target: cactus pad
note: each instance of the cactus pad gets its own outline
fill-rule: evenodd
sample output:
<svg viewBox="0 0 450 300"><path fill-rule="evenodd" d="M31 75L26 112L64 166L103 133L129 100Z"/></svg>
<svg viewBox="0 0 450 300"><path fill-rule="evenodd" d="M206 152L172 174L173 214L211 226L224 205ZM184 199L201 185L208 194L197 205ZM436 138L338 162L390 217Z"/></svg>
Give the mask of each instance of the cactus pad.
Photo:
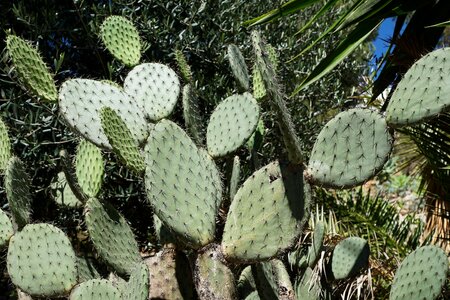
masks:
<svg viewBox="0 0 450 300"><path fill-rule="evenodd" d="M145 116L152 121L157 121L170 115L175 107L180 91L180 82L175 72L170 68L162 64L156 63L145 63L137 66L130 71L124 82L124 90L128 93L138 106L143 107Z"/></svg>
<svg viewBox="0 0 450 300"><path fill-rule="evenodd" d="M332 269L333 275L335 279L344 279L352 276L357 274L360 270L368 266L369 260L370 250L367 241L361 238L357 237L350 237L341 241L335 248L333 252L332 259Z"/></svg>
<svg viewBox="0 0 450 300"><path fill-rule="evenodd" d="M197 145L203 145L205 137L205 131L203 127L203 120L201 112L199 106L199 100L190 84L188 84L183 87L182 97L183 109L183 115L188 134L189 134Z"/></svg>
<svg viewBox="0 0 450 300"><path fill-rule="evenodd" d="M244 144L251 136L255 130L258 124L260 109L255 99L248 93L241 95L233 95L222 101L215 109L210 118L207 129L207 145L208 151L212 157L217 157L224 156L236 150Z"/></svg>
<svg viewBox="0 0 450 300"><path fill-rule="evenodd" d="M104 279L91 279L93 280L86 281L75 287L70 295L69 300L122 300L121 294L119 290L109 281Z"/></svg>
<svg viewBox="0 0 450 300"><path fill-rule="evenodd" d="M325 232L325 227L323 222L319 221L317 222L316 222L314 230L312 239L312 243L308 251L308 257L307 255L308 262L308 266L313 269L315 265L319 258L321 253L321 249L323 245L323 241Z"/></svg>
<svg viewBox="0 0 450 300"><path fill-rule="evenodd" d="M92 197L96 197L98 194L101 188L104 172L104 164L102 156L100 149L93 144L86 140L82 140L78 145L75 166L76 164L76 175L78 183L82 190L87 196Z"/></svg>
<svg viewBox="0 0 450 300"><path fill-rule="evenodd" d="M233 44L228 45L228 50L227 54L228 58L231 68L233 74L238 84L240 91L248 91L250 83L249 82L249 76L247 66L244 58L241 52L237 46Z"/></svg>
<svg viewBox="0 0 450 300"><path fill-rule="evenodd" d="M11 143L9 139L8 134L7 128L3 121L0 118L0 172L2 172L6 169L8 162L11 157Z"/></svg>
<svg viewBox="0 0 450 300"><path fill-rule="evenodd" d="M78 207L82 206L82 203L75 195L67 182L64 172L59 172L56 180L52 185L52 189L55 190L54 199L57 204L68 207Z"/></svg>
<svg viewBox="0 0 450 300"><path fill-rule="evenodd" d="M190 247L197 248L207 244L214 239L215 229L215 219L221 198L220 178L216 178L219 174L212 161L208 160L205 153L199 150L183 130L174 123L168 120L163 120L156 124L150 135L146 147L146 171L145 182L148 200L153 207L155 212L164 224Z"/></svg>
<svg viewBox="0 0 450 300"><path fill-rule="evenodd" d="M125 285L122 293L123 295L123 300L147 300L149 292L149 284L150 282L148 266L144 263L139 263L131 273L129 280Z"/></svg>
<svg viewBox="0 0 450 300"><path fill-rule="evenodd" d="M446 281L449 265L447 256L443 250L436 246L425 246L419 248L407 256L398 269L395 275L391 290L389 299L392 300L410 299L433 300L438 298Z"/></svg>
<svg viewBox="0 0 450 300"><path fill-rule="evenodd" d="M25 171L25 167L21 161L16 157L12 157L9 161L5 174L5 188L8 201L12 216L13 221L16 227L20 229L28 223L30 222L31 208L31 198L30 189L31 181L28 175Z"/></svg>
<svg viewBox="0 0 450 300"><path fill-rule="evenodd" d="M93 263L94 259L85 255L81 256L76 256L77 261L78 279L78 283L84 282L93 279L101 278L100 274L95 267Z"/></svg>
<svg viewBox="0 0 450 300"><path fill-rule="evenodd" d="M240 161L239 156L235 156L233 160L233 161L230 179L229 192L230 202L233 200L236 193L238 189L238 187L240 180Z"/></svg>
<svg viewBox="0 0 450 300"><path fill-rule="evenodd" d="M192 72L190 67L186 59L186 58L181 50L176 50L174 53L175 59L178 65L178 67L184 81L190 83L188 82L192 82Z"/></svg>
<svg viewBox="0 0 450 300"><path fill-rule="evenodd" d="M446 111L450 108L450 85L449 81L450 73L450 47L434 50L420 59L407 71L403 78L399 83L393 94L386 111L386 117L388 124L397 127L412 125L426 120Z"/></svg>
<svg viewBox="0 0 450 300"><path fill-rule="evenodd" d="M325 125L318 136L314 145L307 170L306 178L315 183L330 187L350 187L358 185L366 181L376 174L383 166L387 160L392 148L392 137L389 131L384 118L377 113L367 109L352 109L347 111L340 113Z"/></svg>
<svg viewBox="0 0 450 300"><path fill-rule="evenodd" d="M101 107L109 107L115 110L126 124L132 133L137 143L143 143L148 134L148 127L141 106L137 105L129 96L120 89L113 85L103 82L86 79L72 79L63 83L60 89L59 100L59 108L61 113L69 125L71 127L85 138L101 148L112 149L105 134L101 126L100 111Z"/></svg>
<svg viewBox="0 0 450 300"><path fill-rule="evenodd" d="M53 78L38 52L30 43L14 35L8 35L6 42L6 47L15 67L19 77L31 91L35 95L48 101L57 101L57 90Z"/></svg>
<svg viewBox="0 0 450 300"><path fill-rule="evenodd" d="M289 275L282 261L276 259L272 260L253 265L252 266L253 275L255 280L256 286L261 299L267 300L276 299L294 299L295 296L293 287L289 277Z"/></svg>
<svg viewBox="0 0 450 300"><path fill-rule="evenodd" d="M0 209L0 249L4 247L8 244L9 240L14 233L13 226L11 221L8 216L4 211Z"/></svg>
<svg viewBox="0 0 450 300"><path fill-rule="evenodd" d="M141 56L141 44L138 32L131 21L121 16L111 16L106 18L102 24L101 29L100 36L103 42L112 55L127 66L133 66L139 63Z"/></svg>
<svg viewBox="0 0 450 300"><path fill-rule="evenodd" d="M310 189L303 179L303 167L296 165L281 165L277 162L273 162L257 171L246 180L235 196L229 210L222 241L222 247L225 258L232 261L243 262L260 261L274 256L284 251L295 243L307 218L308 207L310 206Z"/></svg>
<svg viewBox="0 0 450 300"><path fill-rule="evenodd" d="M13 283L25 292L33 296L50 297L66 295L76 283L77 279L76 257L68 237L59 229L52 225L40 223L41 224L29 224L11 238L8 251L7 262L8 272Z"/></svg>
<svg viewBox="0 0 450 300"><path fill-rule="evenodd" d="M137 243L134 238L133 232L122 215L109 203L103 203L92 197L86 204L85 213L86 224L91 239L100 257L117 272L120 274L129 274L139 260L140 262L140 257Z"/></svg>
<svg viewBox="0 0 450 300"><path fill-rule="evenodd" d="M295 283L295 288L297 299L308 300L317 300L321 299L321 293L320 278L315 278L313 270L309 267L307 267L303 275L300 280Z"/></svg>
<svg viewBox="0 0 450 300"><path fill-rule="evenodd" d="M145 168L144 160L139 151L138 146L133 138L131 133L121 118L115 111L108 107L101 108L101 120L103 129L109 141L113 148L113 150L128 167L137 174L143 173Z"/></svg>

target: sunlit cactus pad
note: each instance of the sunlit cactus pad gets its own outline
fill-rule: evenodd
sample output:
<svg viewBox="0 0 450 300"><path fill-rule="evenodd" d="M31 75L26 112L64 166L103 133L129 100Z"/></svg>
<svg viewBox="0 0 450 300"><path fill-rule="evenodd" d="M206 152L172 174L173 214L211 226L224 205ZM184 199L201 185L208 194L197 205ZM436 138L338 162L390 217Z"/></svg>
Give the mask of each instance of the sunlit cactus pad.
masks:
<svg viewBox="0 0 450 300"><path fill-rule="evenodd" d="M59 95L59 109L70 127L97 146L111 150L113 150L101 126L100 111L101 107L109 107L115 110L127 125L137 143L142 143L146 138L148 134L148 127L141 107L136 104L123 90L113 85L103 82L87 79L70 79L62 84Z"/></svg>
<svg viewBox="0 0 450 300"><path fill-rule="evenodd" d="M142 155L140 154L138 146L131 133L124 122L114 110L108 107L101 108L101 120L103 129L108 138L109 141L113 148L113 150L119 157L130 169L138 174L143 173L145 168L144 159Z"/></svg>
<svg viewBox="0 0 450 300"><path fill-rule="evenodd" d="M369 245L367 241L361 238L357 237L350 237L341 241L335 248L333 252L332 261L332 269L333 275L335 279L344 279L357 274L360 270L364 268L368 265L370 252Z"/></svg>
<svg viewBox="0 0 450 300"><path fill-rule="evenodd" d="M18 157L13 157L9 160L5 174L5 189L14 224L19 229L21 228L30 222L31 210L31 197L30 190L31 180L25 170L25 167Z"/></svg>
<svg viewBox="0 0 450 300"><path fill-rule="evenodd" d="M80 142L77 149L76 160L75 164L76 168L76 174L78 183L82 190L87 196L92 197L96 197L100 191L103 179L104 171L104 164L101 152L99 148L93 144L88 141L83 139Z"/></svg>
<svg viewBox="0 0 450 300"><path fill-rule="evenodd" d="M124 286L122 293L123 297L123 300L147 300L149 293L149 289L150 277L148 268L146 264L142 262L140 262L131 273L130 277L128 281Z"/></svg>
<svg viewBox="0 0 450 300"><path fill-rule="evenodd" d="M389 131L384 118L376 112L366 109L353 109L340 113L327 123L319 134L313 148L307 170L307 178L314 183L329 187L350 187L358 185L366 181L376 174L383 166L387 160L391 151L393 139Z"/></svg>
<svg viewBox="0 0 450 300"><path fill-rule="evenodd" d="M111 16L105 19L101 27L100 36L107 49L111 52L112 55L127 66L133 66L139 63L141 56L141 44L138 32L131 21L121 16Z"/></svg>
<svg viewBox="0 0 450 300"><path fill-rule="evenodd" d="M429 300L433 300L438 298L446 281L449 265L447 256L443 250L439 247L430 245L419 248L406 257L396 272L392 285L389 300L409 300L414 299Z"/></svg>
<svg viewBox="0 0 450 300"><path fill-rule="evenodd" d="M52 188L54 191L54 198L55 202L62 206L71 207L78 207L82 206L82 203L75 195L67 182L64 172L59 172L57 176L56 181L52 183Z"/></svg>
<svg viewBox="0 0 450 300"><path fill-rule="evenodd" d="M236 150L244 144L251 136L255 130L258 124L260 109L255 99L248 92L241 95L232 95L221 102L215 109L210 118L207 129L207 145L208 151L212 157L217 157L224 156Z"/></svg>
<svg viewBox="0 0 450 300"><path fill-rule="evenodd" d="M448 110L450 106L450 47L436 50L426 55L416 62L406 73L403 78L399 83L393 94L386 111L386 117L388 124L397 127L412 125L433 117Z"/></svg>
<svg viewBox="0 0 450 300"><path fill-rule="evenodd" d="M2 120L0 118L0 172L1 174L5 170L9 160L11 157L11 143L8 135L8 131L6 126Z"/></svg>
<svg viewBox="0 0 450 300"><path fill-rule="evenodd" d="M0 249L8 245L9 241L9 240L14 233L13 226L11 221L7 214L2 210L0 208Z"/></svg>
<svg viewBox="0 0 450 300"><path fill-rule="evenodd" d="M140 261L140 257L137 243L134 238L133 232L125 219L113 206L106 202L102 203L95 198L91 198L86 204L85 211L85 216L87 228L91 239L100 257L119 274L130 274L131 270L135 267L136 263Z"/></svg>
<svg viewBox="0 0 450 300"><path fill-rule="evenodd" d="M93 279L82 283L74 288L69 298L71 300L122 300L122 296L120 292L110 281L103 279Z"/></svg>
<svg viewBox="0 0 450 300"><path fill-rule="evenodd" d="M244 58L241 52L237 46L233 44L228 45L228 50L227 54L228 58L231 68L233 74L238 84L241 91L248 91L250 85L249 80L249 76L247 66Z"/></svg>
<svg viewBox="0 0 450 300"><path fill-rule="evenodd" d="M171 114L178 99L180 92L180 82L175 72L170 68L165 65L157 63L145 63L137 66L130 71L124 82L124 90L130 95L133 100L139 107L143 107L145 115L150 121L157 121Z"/></svg>
<svg viewBox="0 0 450 300"><path fill-rule="evenodd" d="M219 183L218 172L213 170L214 166L206 158L204 153L198 149L194 143L180 127L168 120L162 120L155 126L150 135L146 147L146 166L145 182L148 200L163 223L185 243L191 247L197 248L206 245L214 239L215 229L215 220L220 202L222 189Z"/></svg>
<svg viewBox="0 0 450 300"><path fill-rule="evenodd" d="M310 204L310 189L303 179L303 168L295 165L281 165L277 162L273 162L257 171L252 176L248 178L237 192L230 207L223 234L222 247L225 258L232 261L246 262L263 260L274 256L284 251L295 243L307 218L307 211Z"/></svg>
<svg viewBox="0 0 450 300"><path fill-rule="evenodd" d="M6 47L8 51L8 54L12 60L19 77L31 91L34 94L39 97L49 101L57 101L57 90L53 78L38 52L30 43L17 36L9 35L6 41Z"/></svg>
<svg viewBox="0 0 450 300"><path fill-rule="evenodd" d="M7 263L8 272L14 285L18 286L23 291L33 296L49 297L66 295L77 282L77 276L76 259L74 251L68 238L62 231L53 225L40 223L41 224L29 224L11 238L8 250Z"/></svg>

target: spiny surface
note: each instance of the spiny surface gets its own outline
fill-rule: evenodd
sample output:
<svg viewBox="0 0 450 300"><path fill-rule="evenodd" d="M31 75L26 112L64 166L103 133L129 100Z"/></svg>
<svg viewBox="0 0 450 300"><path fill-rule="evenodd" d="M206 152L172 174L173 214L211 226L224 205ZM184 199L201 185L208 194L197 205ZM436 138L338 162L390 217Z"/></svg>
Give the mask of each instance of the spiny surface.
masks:
<svg viewBox="0 0 450 300"><path fill-rule="evenodd" d="M8 162L11 157L11 143L8 135L8 131L6 126L2 120L0 118L0 172L4 172L7 166Z"/></svg>
<svg viewBox="0 0 450 300"><path fill-rule="evenodd" d="M64 117L68 124L72 128L97 146L111 150L113 150L101 126L100 111L101 107L109 107L115 110L127 125L137 143L142 143L147 138L148 132L147 124L141 107L121 89L113 85L103 82L87 79L70 79L62 84L59 95L59 108L61 113Z"/></svg>
<svg viewBox="0 0 450 300"><path fill-rule="evenodd" d="M225 258L230 261L241 262L261 261L274 256L282 252L293 245L301 231L302 227L308 218L307 214L310 204L310 187L303 179L303 167L296 165L281 165L277 162L273 162L257 171L246 180L235 196L229 210L223 236L222 247Z"/></svg>
<svg viewBox="0 0 450 300"><path fill-rule="evenodd" d="M103 129L114 151L125 164L133 171L137 174L142 174L145 168L144 159L140 153L137 145L125 123L115 111L108 107L101 108L101 121Z"/></svg>
<svg viewBox="0 0 450 300"><path fill-rule="evenodd" d="M104 279L93 279L82 283L74 288L69 298L71 300L122 300L121 294L119 290L109 281Z"/></svg>
<svg viewBox="0 0 450 300"><path fill-rule="evenodd" d="M385 119L379 114L368 109L351 109L337 115L325 125L319 134L313 148L307 170L307 175L308 179L315 183L323 185L327 187L350 187L358 185L366 181L376 174L383 166L387 160L391 151L393 139L386 124Z"/></svg>
<svg viewBox="0 0 450 300"><path fill-rule="evenodd" d="M19 77L31 91L35 95L48 101L57 101L57 90L52 76L37 50L28 42L19 37L12 35L8 35L6 42L6 47L9 56L12 60Z"/></svg>
<svg viewBox="0 0 450 300"><path fill-rule="evenodd" d="M123 292L123 300L146 300L148 296L149 292L150 277L148 268L146 264L142 262L143 263L139 263L131 273L130 277L127 283L125 284Z"/></svg>
<svg viewBox="0 0 450 300"><path fill-rule="evenodd" d="M157 121L170 115L175 107L180 91L180 82L175 72L170 68L165 65L157 63L145 63L137 66L131 70L125 79L124 86L126 93L128 93L138 106L143 107L145 115L150 121Z"/></svg>
<svg viewBox="0 0 450 300"><path fill-rule="evenodd" d="M370 250L367 241L361 238L357 237L350 237L341 241L335 248L333 252L332 259L332 269L333 275L335 279L344 279L352 276L357 274L360 270L368 266L369 260Z"/></svg>
<svg viewBox="0 0 450 300"><path fill-rule="evenodd" d="M0 209L0 249L8 245L9 241L9 240L14 233L13 226L11 221L8 216L4 211Z"/></svg>
<svg viewBox="0 0 450 300"><path fill-rule="evenodd" d="M40 223L38 224L29 224L11 238L8 251L7 262L8 272L13 283L25 292L33 296L49 297L62 296L67 294L76 283L77 279L76 257L74 251L68 238L61 230L52 225Z"/></svg>
<svg viewBox="0 0 450 300"><path fill-rule="evenodd" d="M31 181L25 170L25 167L21 161L16 157L12 157L9 161L5 174L5 189L14 224L19 230L24 226L30 222L31 208L31 196L30 191Z"/></svg>
<svg viewBox="0 0 450 300"><path fill-rule="evenodd" d="M195 93L195 91L190 84L188 84L183 87L182 97L183 111L183 115L188 134L190 135L196 144L200 146L204 144L205 134L205 129L203 124L203 120L199 105L199 99Z"/></svg>
<svg viewBox="0 0 450 300"><path fill-rule="evenodd" d="M75 195L67 182L64 172L59 172L57 176L56 181L52 183L52 188L54 191L54 198L55 202L62 206L71 207L81 207L82 203Z"/></svg>
<svg viewBox="0 0 450 300"><path fill-rule="evenodd" d="M398 85L393 94L386 111L386 117L388 124L397 127L412 125L426 120L446 111L450 108L450 47L436 50L426 55L416 62L406 73Z"/></svg>
<svg viewBox="0 0 450 300"><path fill-rule="evenodd" d="M262 300L280 299L281 300L295 300L295 295L294 290L287 271L282 261L275 259L257 264L252 265L252 270L258 292Z"/></svg>
<svg viewBox="0 0 450 300"><path fill-rule="evenodd" d="M258 124L260 109L255 99L248 93L241 95L232 95L221 102L215 109L210 118L207 129L207 145L208 151L212 157L217 157L224 156L236 150L244 144L248 140L255 130Z"/></svg>
<svg viewBox="0 0 450 300"><path fill-rule="evenodd" d="M101 27L100 36L107 49L111 52L112 55L127 66L133 66L139 63L141 56L141 44L138 32L131 21L121 16L111 16L104 20Z"/></svg>
<svg viewBox="0 0 450 300"><path fill-rule="evenodd" d="M155 127L150 135L145 149L146 163L145 186L146 184L147 197L155 212L164 224L190 247L197 248L207 244L214 239L215 229L215 220L220 202L222 190L218 176L218 172L212 161L207 159L207 154L199 150L183 130L174 123L168 120L162 120Z"/></svg>
<svg viewBox="0 0 450 300"><path fill-rule="evenodd" d="M75 166L76 166L76 174L78 183L82 190L87 196L92 197L96 197L100 191L103 179L104 171L104 164L102 156L100 149L93 144L88 141L83 139L79 144L77 150Z"/></svg>
<svg viewBox="0 0 450 300"><path fill-rule="evenodd" d="M140 257L137 243L134 238L133 232L125 219L113 206L106 202L102 203L95 198L91 198L86 204L85 213L86 224L91 239L100 257L119 274L129 274L139 260L140 262Z"/></svg>
<svg viewBox="0 0 450 300"><path fill-rule="evenodd" d="M249 76L247 66L244 58L241 52L237 46L233 44L228 45L228 50L227 54L228 58L231 68L233 74L238 84L240 90L244 92L249 90Z"/></svg>
<svg viewBox="0 0 450 300"><path fill-rule="evenodd" d="M82 255L84 256L77 256L76 258L77 262L78 278L78 283L84 282L93 279L97 279L102 278L100 274L97 270L94 265L94 258L86 255Z"/></svg>
<svg viewBox="0 0 450 300"><path fill-rule="evenodd" d="M438 298L446 281L449 265L447 256L443 250L436 246L431 245L419 248L407 256L398 269L395 275L391 290L389 299L394 300L410 300L414 299L429 300L433 300Z"/></svg>

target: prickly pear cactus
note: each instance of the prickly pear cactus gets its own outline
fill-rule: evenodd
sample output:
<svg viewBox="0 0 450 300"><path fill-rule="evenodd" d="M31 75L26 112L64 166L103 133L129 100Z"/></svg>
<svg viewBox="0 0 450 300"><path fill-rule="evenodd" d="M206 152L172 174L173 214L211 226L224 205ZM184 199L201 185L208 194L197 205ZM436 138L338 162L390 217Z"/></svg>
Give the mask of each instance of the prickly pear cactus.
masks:
<svg viewBox="0 0 450 300"><path fill-rule="evenodd" d="M9 57L11 58L20 79L31 91L34 95L48 101L57 101L57 90L52 76L37 50L28 42L14 35L8 35L6 42L6 47Z"/></svg>
<svg viewBox="0 0 450 300"><path fill-rule="evenodd" d="M81 255L83 256L76 256L78 274L78 278L77 282L79 283L91 280L92 279L98 279L102 277L95 267L94 264L95 259L86 255Z"/></svg>
<svg viewBox="0 0 450 300"><path fill-rule="evenodd" d="M313 234L312 243L308 251L308 257L307 255L308 265L310 268L314 268L314 267L320 256L321 250L323 245L323 241L325 232L325 227L323 222L319 221L315 224L315 226Z"/></svg>
<svg viewBox="0 0 450 300"><path fill-rule="evenodd" d="M4 172L7 166L8 162L12 155L11 150L11 143L8 136L8 131L6 126L2 120L0 118L0 172Z"/></svg>
<svg viewBox="0 0 450 300"><path fill-rule="evenodd" d="M149 272L148 268L146 264L142 262L143 263L139 263L131 273L130 277L127 283L126 283L122 292L123 300L145 300L148 298L150 281Z"/></svg>
<svg viewBox="0 0 450 300"><path fill-rule="evenodd" d="M389 300L408 300L413 299L434 300L439 296L446 281L449 265L447 256L443 250L436 246L425 246L419 248L407 256L398 269L395 275L390 294Z"/></svg>
<svg viewBox="0 0 450 300"><path fill-rule="evenodd" d="M74 251L68 238L61 230L52 225L40 223L41 224L29 224L11 238L8 250L7 263L8 272L12 282L22 290L32 296L47 297L51 297L62 296L68 294L77 281L77 276L76 257Z"/></svg>
<svg viewBox="0 0 450 300"><path fill-rule="evenodd" d="M187 131L194 141L199 146L204 144L205 135L205 131L203 123L203 119L200 110L199 104L199 100L191 84L188 84L183 87L182 95L183 111L183 115Z"/></svg>
<svg viewBox="0 0 450 300"><path fill-rule="evenodd" d="M294 290L288 273L282 261L274 259L269 261L260 263L252 266L253 276L254 277L258 293L263 300L277 299L284 300L295 300L295 295Z"/></svg>
<svg viewBox="0 0 450 300"><path fill-rule="evenodd" d="M335 248L333 252L332 259L332 272L335 279L344 279L354 275L358 273L362 269L368 266L369 260L370 251L369 246L367 241L361 238L357 237L350 237L341 241Z"/></svg>
<svg viewBox="0 0 450 300"><path fill-rule="evenodd" d="M229 44L227 49L228 49L227 55L231 68L233 74L238 84L240 92L248 91L250 87L249 76L247 66L244 58L241 52L237 46L233 44Z"/></svg>
<svg viewBox="0 0 450 300"><path fill-rule="evenodd" d="M2 210L0 208L0 249L3 248L8 245L9 241L9 240L14 233L13 226L11 221L7 214Z"/></svg>
<svg viewBox="0 0 450 300"><path fill-rule="evenodd" d="M71 189L66 179L64 172L59 172L56 179L52 186L53 191L54 189L54 198L55 202L62 206L70 207L74 208L83 206L82 202L78 199Z"/></svg>
<svg viewBox="0 0 450 300"><path fill-rule="evenodd" d="M121 16L110 16L102 22L100 36L107 49L111 52L112 55L127 66L133 66L139 63L141 56L141 44L138 32L131 21Z"/></svg>
<svg viewBox="0 0 450 300"><path fill-rule="evenodd" d="M75 164L76 168L76 175L78 183L80 187L85 194L90 197L96 197L100 191L103 179L104 171L104 163L102 155L100 149L88 141L83 139L78 145Z"/></svg>
<svg viewBox="0 0 450 300"><path fill-rule="evenodd" d="M70 295L69 300L122 300L121 293L110 281L103 279L93 279L82 283L75 287Z"/></svg>

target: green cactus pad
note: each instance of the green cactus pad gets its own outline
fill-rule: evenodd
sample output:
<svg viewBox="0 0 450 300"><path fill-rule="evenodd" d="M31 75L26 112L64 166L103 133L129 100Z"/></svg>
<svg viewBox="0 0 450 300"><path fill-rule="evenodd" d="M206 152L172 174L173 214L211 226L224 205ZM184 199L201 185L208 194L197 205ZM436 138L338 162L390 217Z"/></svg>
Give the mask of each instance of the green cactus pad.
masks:
<svg viewBox="0 0 450 300"><path fill-rule="evenodd" d="M199 100L190 84L188 84L183 87L182 97L183 109L183 115L188 134L190 135L196 144L200 146L204 144L205 135L205 131L203 127L203 119L200 111L199 104Z"/></svg>
<svg viewBox="0 0 450 300"><path fill-rule="evenodd" d="M251 136L255 130L258 124L260 109L255 99L248 93L241 95L232 95L221 102L215 109L210 118L207 129L207 145L208 151L212 157L217 157L224 156L236 150L244 144Z"/></svg>
<svg viewBox="0 0 450 300"><path fill-rule="evenodd" d="M144 113L147 118L152 121L157 121L170 115L175 107L180 91L180 82L175 72L170 68L162 64L156 63L145 63L137 66L131 70L125 79L124 84L124 89L139 106L144 108Z"/></svg>
<svg viewBox="0 0 450 300"><path fill-rule="evenodd" d="M108 138L109 141L113 148L113 150L128 167L137 174L142 174L145 169L144 159L140 153L137 145L126 125L117 113L112 109L108 107L101 108L101 120L103 129Z"/></svg>
<svg viewBox="0 0 450 300"><path fill-rule="evenodd" d="M85 213L86 224L91 239L100 257L119 274L129 274L139 260L140 262L140 257L137 243L134 238L133 232L125 219L113 206L106 202L102 203L94 198L90 198L86 204Z"/></svg>
<svg viewBox="0 0 450 300"><path fill-rule="evenodd" d="M227 54L231 69L233 74L238 84L240 91L244 92L249 90L250 83L249 82L249 76L247 66L244 58L241 52L237 46L233 44L229 44Z"/></svg>
<svg viewBox="0 0 450 300"><path fill-rule="evenodd" d="M178 65L178 67L184 81L189 83L192 82L192 72L190 67L187 61L185 56L181 50L176 50L174 53L175 59Z"/></svg>
<svg viewBox="0 0 450 300"><path fill-rule="evenodd" d="M235 196L229 210L223 236L222 245L223 252L226 259L235 262L248 262L264 260L274 256L284 251L295 243L307 218L310 204L310 186L302 179L303 167L296 165L281 165L277 162L273 162L257 171L246 180Z"/></svg>
<svg viewBox="0 0 450 300"><path fill-rule="evenodd" d="M138 32L131 21L121 16L110 16L104 20L101 27L100 36L103 42L112 55L127 66L133 66L139 63L141 56L141 44Z"/></svg>
<svg viewBox="0 0 450 300"><path fill-rule="evenodd" d="M122 293L123 295L123 300L147 300L149 293L149 289L150 279L148 267L145 263L139 263L131 273L130 277L128 281L125 285Z"/></svg>
<svg viewBox="0 0 450 300"><path fill-rule="evenodd" d="M357 237L350 237L341 241L335 248L333 252L332 259L332 264L331 266L333 275L335 279L344 279L355 275L362 269L368 266L369 260L370 250L367 241L361 238Z"/></svg>
<svg viewBox="0 0 450 300"><path fill-rule="evenodd" d="M311 268L307 267L303 275L300 280L295 283L295 287L296 295L298 300L316 300L323 299L320 297L321 293L320 278L314 278L314 273Z"/></svg>
<svg viewBox="0 0 450 300"><path fill-rule="evenodd" d="M234 276L231 270L226 266L224 257L220 252L220 246L216 244L212 244L206 248L208 249L203 249L197 257L195 264L194 276L196 281L196 289L200 299L209 300L224 300L228 299L232 300L237 298L237 291Z"/></svg>
<svg viewBox="0 0 450 300"><path fill-rule="evenodd" d="M75 166L76 164L76 175L78 183L82 190L87 196L92 197L96 197L98 194L101 188L104 172L104 164L102 156L100 149L93 144L86 140L82 140L79 144L77 150Z"/></svg>
<svg viewBox="0 0 450 300"><path fill-rule="evenodd" d="M148 267L150 274L150 286L149 299L158 299L189 300L194 299L194 286L192 278L192 273L187 259L184 253L178 252L172 248L164 248L154 256L146 259L145 262Z"/></svg>
<svg viewBox="0 0 450 300"><path fill-rule="evenodd" d="M147 197L155 212L164 224L180 239L190 247L196 248L206 245L214 239L215 229L215 218L217 214L222 192L219 174L212 161L207 158L205 153L199 150L183 130L174 123L168 120L162 120L155 126L150 135L146 147L146 172L145 181Z"/></svg>
<svg viewBox="0 0 450 300"><path fill-rule="evenodd" d="M316 222L314 230L312 239L312 243L308 251L308 257L307 255L308 262L308 266L313 269L315 265L319 258L321 253L321 249L323 245L323 241L325 232L324 222L319 221L317 222Z"/></svg>
<svg viewBox="0 0 450 300"><path fill-rule="evenodd" d="M237 283L237 287L239 295L239 299L245 299L256 290L256 285L252 272L252 267L249 265L243 269L240 275Z"/></svg>
<svg viewBox="0 0 450 300"><path fill-rule="evenodd" d="M267 94L262 75L259 69L257 64L256 63L253 67L252 75L253 77L253 94L254 98L258 100L262 100ZM266 44L266 49L269 57L269 61L271 62L274 72L275 74L279 63L277 54L275 48L269 44Z"/></svg>
<svg viewBox="0 0 450 300"><path fill-rule="evenodd" d="M70 295L69 300L122 300L121 294L119 290L109 281L104 279L93 279L88 281L87 281L80 284L74 288Z"/></svg>
<svg viewBox="0 0 450 300"><path fill-rule="evenodd" d="M64 172L59 172L56 181L52 184L52 188L55 192L54 197L55 202L63 206L75 208L76 207L81 207L83 204L75 195L67 182Z"/></svg>
<svg viewBox="0 0 450 300"><path fill-rule="evenodd" d="M389 300L409 300L413 299L430 300L437 299L441 293L442 289L446 282L449 265L447 256L443 250L439 247L430 245L419 248L407 256L398 269L395 275L390 294Z"/></svg>
<svg viewBox="0 0 450 300"><path fill-rule="evenodd" d="M111 150L113 150L101 126L100 111L101 107L109 107L115 110L125 123L132 133L135 140L140 144L144 142L148 134L148 126L140 106L122 90L113 85L103 82L87 79L70 79L62 84L59 95L59 109L70 127L97 146Z"/></svg>
<svg viewBox="0 0 450 300"><path fill-rule="evenodd" d="M9 57L11 58L17 72L20 80L24 82L27 88L36 96L49 101L56 101L58 96L56 86L52 76L37 50L28 42L19 37L12 35L8 35L6 42L6 49L7 47Z"/></svg>
<svg viewBox="0 0 450 300"><path fill-rule="evenodd" d="M8 162L12 155L11 150L11 144L10 140L8 136L8 131L6 126L2 120L0 118L0 172L2 172L6 169Z"/></svg>
<svg viewBox="0 0 450 300"><path fill-rule="evenodd" d="M235 156L233 160L232 168L231 172L229 189L229 193L230 201L232 201L233 200L236 193L237 192L240 179L240 161L239 156Z"/></svg>
<svg viewBox="0 0 450 300"><path fill-rule="evenodd" d="M386 110L386 117L388 124L395 127L399 127L411 125L424 121L449 110L450 106L450 84L449 80L450 74L450 47L436 50L426 55L416 62L413 65L406 73L396 88L390 100Z"/></svg>
<svg viewBox="0 0 450 300"><path fill-rule="evenodd" d="M307 177L311 182L328 187L353 187L365 182L376 174L383 166L387 160L391 151L393 140L385 121L378 113L367 109L352 109L347 111L340 113L327 123L318 136L312 151L307 170Z"/></svg>
<svg viewBox="0 0 450 300"><path fill-rule="evenodd" d="M246 145L250 152L258 151L261 147L262 146L265 133L265 128L264 123L262 119L261 118L258 122L257 128L249 139L246 144Z"/></svg>
<svg viewBox="0 0 450 300"><path fill-rule="evenodd" d="M40 223L41 224L29 224L11 238L8 250L7 263L8 272L12 282L22 290L32 296L51 297L67 295L77 281L76 257L74 251L68 238L62 231L53 225Z"/></svg>
<svg viewBox="0 0 450 300"><path fill-rule="evenodd" d="M101 278L100 274L97 270L94 265L94 258L89 257L85 255L81 256L77 256L76 258L77 262L78 278L78 283L84 282L92 279L96 279Z"/></svg>
<svg viewBox="0 0 450 300"><path fill-rule="evenodd" d="M295 295L294 290L287 271L282 261L276 259L268 261L253 265L252 266L252 270L258 292L262 300L283 299L294 299Z"/></svg>
<svg viewBox="0 0 450 300"><path fill-rule="evenodd" d="M16 228L20 230L24 226L30 222L31 208L31 196L30 191L31 181L25 170L25 166L17 157L13 157L9 160L5 174L5 188L8 201L12 216L12 218Z"/></svg>
<svg viewBox="0 0 450 300"><path fill-rule="evenodd" d="M0 249L3 248L8 245L9 241L9 240L14 233L14 231L12 223L10 219L6 213L2 210L0 208Z"/></svg>

